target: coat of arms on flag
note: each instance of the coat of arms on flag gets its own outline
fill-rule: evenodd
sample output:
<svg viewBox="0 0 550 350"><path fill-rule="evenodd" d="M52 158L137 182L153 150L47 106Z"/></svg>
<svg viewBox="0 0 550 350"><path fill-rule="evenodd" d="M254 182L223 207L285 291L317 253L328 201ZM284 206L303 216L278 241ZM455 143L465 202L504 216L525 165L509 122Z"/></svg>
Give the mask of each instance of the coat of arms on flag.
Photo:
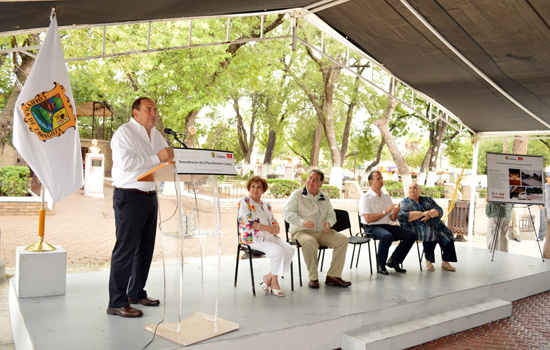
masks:
<svg viewBox="0 0 550 350"><path fill-rule="evenodd" d="M58 83L54 82L55 87L51 90L40 94L22 105L22 109L25 117L24 121L29 125L29 130L33 132L39 137L41 141L45 141L54 137L62 135L68 128L72 127L76 128L76 119L73 114L72 107L70 100L65 94L65 88Z"/></svg>

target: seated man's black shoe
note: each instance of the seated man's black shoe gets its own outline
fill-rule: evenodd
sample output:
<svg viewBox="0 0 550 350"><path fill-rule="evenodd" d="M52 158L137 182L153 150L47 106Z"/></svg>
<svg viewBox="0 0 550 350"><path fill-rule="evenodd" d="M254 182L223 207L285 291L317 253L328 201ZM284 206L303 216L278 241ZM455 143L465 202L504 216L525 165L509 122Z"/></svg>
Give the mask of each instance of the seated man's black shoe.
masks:
<svg viewBox="0 0 550 350"><path fill-rule="evenodd" d="M348 281L344 281L342 278L338 277L332 277L328 276L327 275L325 284L329 286L333 286L345 288L351 286L352 283Z"/></svg>
<svg viewBox="0 0 550 350"><path fill-rule="evenodd" d="M379 266L377 270L377 273L380 274L385 275L389 275L388 271L386 270L385 266Z"/></svg>
<svg viewBox="0 0 550 350"><path fill-rule="evenodd" d="M399 263L396 263L392 261L388 261L386 265L391 268L395 269L396 272L402 273L406 273L407 270L402 268L401 268Z"/></svg>

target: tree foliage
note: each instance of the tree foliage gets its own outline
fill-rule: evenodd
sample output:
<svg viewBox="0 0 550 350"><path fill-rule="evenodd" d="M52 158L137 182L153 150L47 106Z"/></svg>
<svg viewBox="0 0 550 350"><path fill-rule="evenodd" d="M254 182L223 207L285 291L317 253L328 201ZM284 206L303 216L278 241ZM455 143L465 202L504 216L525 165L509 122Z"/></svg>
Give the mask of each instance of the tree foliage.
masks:
<svg viewBox="0 0 550 350"><path fill-rule="evenodd" d="M115 115L114 130L130 118L130 105L135 98L146 95L157 101L160 115L159 128L167 127L186 133L186 140L199 147L233 151L237 161L244 160L251 149L265 152L264 163L268 169L276 156L285 158L288 151L301 158L306 167L317 165L323 167L338 166L353 167L367 160L374 165L388 153L374 123L382 118L388 102L386 97L358 78L379 72L360 56L353 53L347 58L345 50L339 42L325 35L321 46L322 32L312 27L299 32L303 39L318 47L339 62L350 67L355 74L351 74L329 59L300 44L293 51L290 40L246 42L245 39L260 39L261 18L257 16L231 19L230 40L244 39L237 43L213 45L227 40L226 19L198 19L193 21L191 43L204 45L187 50L191 29L187 21L156 22L151 24L151 41L147 44L148 24L133 24L107 27L103 53L103 28L95 28L61 31L62 41L67 59L105 54L113 57L72 61L67 64L75 102L96 101L105 103ZM389 132L395 138L405 137L415 131L411 126L411 113L398 104L387 123ZM15 74L13 55L1 56L0 107L5 105L14 88ZM289 27L288 18L270 14L265 20L263 36L284 34ZM417 166L420 154L405 159L410 165ZM228 103L238 101L240 119ZM459 149L458 140L449 140L447 147ZM0 45L14 45L10 40L1 37ZM163 51L163 47L183 47L177 50ZM145 49L160 50L150 53L141 53ZM23 56L16 56L16 63L20 64ZM195 126L196 133L191 135L190 126Z"/></svg>

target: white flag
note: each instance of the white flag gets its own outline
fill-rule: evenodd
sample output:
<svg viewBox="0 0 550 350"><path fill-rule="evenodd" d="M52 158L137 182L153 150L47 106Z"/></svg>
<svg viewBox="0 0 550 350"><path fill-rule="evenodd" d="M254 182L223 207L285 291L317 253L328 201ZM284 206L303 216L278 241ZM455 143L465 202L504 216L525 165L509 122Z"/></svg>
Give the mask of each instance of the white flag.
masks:
<svg viewBox="0 0 550 350"><path fill-rule="evenodd" d="M61 42L58 31L57 21L55 16L52 20L45 40L15 106L13 129L13 144L50 193L54 203L58 201L80 189L83 185L83 170L79 136L77 127L75 106L66 68Z"/></svg>

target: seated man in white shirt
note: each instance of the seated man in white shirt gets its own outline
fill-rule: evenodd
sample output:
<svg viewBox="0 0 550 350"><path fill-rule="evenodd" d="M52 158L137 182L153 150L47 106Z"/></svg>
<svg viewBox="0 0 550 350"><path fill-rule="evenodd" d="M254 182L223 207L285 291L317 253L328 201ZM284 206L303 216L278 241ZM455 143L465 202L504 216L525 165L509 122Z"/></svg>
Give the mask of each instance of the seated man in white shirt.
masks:
<svg viewBox="0 0 550 350"><path fill-rule="evenodd" d="M401 264L417 239L417 234L413 231L404 228L399 226L390 225L390 222L396 220L400 209L399 204L393 204L391 197L387 194L381 191L384 184L380 171L374 171L369 174L368 178L371 189L363 195L359 202L359 213L362 225L366 225L365 231L372 234L379 240L378 257L378 273L384 275L388 275L387 267L394 268L396 272L404 273L407 271L399 266ZM387 260L390 246L394 240L401 240L401 242L396 248L389 260Z"/></svg>

